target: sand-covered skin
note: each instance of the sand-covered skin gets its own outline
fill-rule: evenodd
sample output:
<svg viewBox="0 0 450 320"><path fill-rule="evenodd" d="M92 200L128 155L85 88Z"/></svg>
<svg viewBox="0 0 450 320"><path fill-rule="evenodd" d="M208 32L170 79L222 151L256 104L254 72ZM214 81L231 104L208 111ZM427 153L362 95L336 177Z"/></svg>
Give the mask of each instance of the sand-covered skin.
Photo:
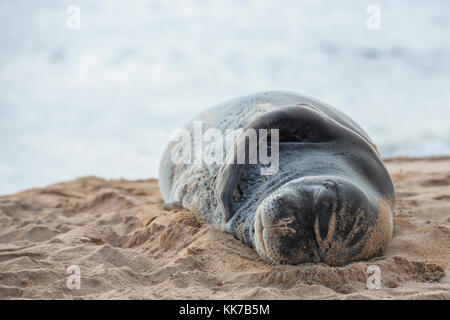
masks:
<svg viewBox="0 0 450 320"><path fill-rule="evenodd" d="M385 256L340 267L330 267L324 264L306 264L295 266L275 266L264 263L254 251L229 235L203 223L192 213L185 211L168 211L164 209L156 180L139 181L111 180L89 177L0 198L0 298L14 298L37 299L41 298L160 299L354 299L367 298L410 299L450 299L450 158L412 160L397 159L386 162L395 182L398 198L395 217L394 238ZM81 289L68 289L66 268L75 264L81 268ZM381 271L381 290L367 289L367 267L377 265Z"/></svg>

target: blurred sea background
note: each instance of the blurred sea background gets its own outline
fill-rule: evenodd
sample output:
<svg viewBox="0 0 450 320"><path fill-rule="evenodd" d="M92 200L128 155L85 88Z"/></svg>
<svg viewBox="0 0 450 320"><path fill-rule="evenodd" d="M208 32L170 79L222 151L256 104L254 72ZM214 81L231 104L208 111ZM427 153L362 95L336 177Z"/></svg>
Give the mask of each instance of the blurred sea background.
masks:
<svg viewBox="0 0 450 320"><path fill-rule="evenodd" d="M92 0L50 1L0 0L0 195L89 175L111 178L143 179L157 176L159 159L174 130L208 107L233 97L268 90L289 90L313 96L338 108L359 123L374 140L384 158L400 156L437 156L450 154L450 2L446 0L344 1L179 0L147 1ZM380 30L369 29L365 23L370 16L366 11L371 4L380 7ZM80 29L70 29L67 25L69 4L80 7Z"/></svg>

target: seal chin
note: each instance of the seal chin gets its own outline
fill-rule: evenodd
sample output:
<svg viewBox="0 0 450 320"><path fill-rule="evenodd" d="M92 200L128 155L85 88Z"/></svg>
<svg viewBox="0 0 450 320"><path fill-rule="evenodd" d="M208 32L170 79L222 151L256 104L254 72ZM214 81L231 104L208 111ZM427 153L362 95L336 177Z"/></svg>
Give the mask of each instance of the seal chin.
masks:
<svg viewBox="0 0 450 320"><path fill-rule="evenodd" d="M377 220L377 208L370 205L368 197L358 186L348 181L326 177L315 177L295 180L283 186L262 201L256 211L254 226L255 233L254 240L254 246L260 256L269 262L283 264L296 264L304 262L324 262L331 265L341 265L357 259L363 257L362 253L365 245Z"/></svg>

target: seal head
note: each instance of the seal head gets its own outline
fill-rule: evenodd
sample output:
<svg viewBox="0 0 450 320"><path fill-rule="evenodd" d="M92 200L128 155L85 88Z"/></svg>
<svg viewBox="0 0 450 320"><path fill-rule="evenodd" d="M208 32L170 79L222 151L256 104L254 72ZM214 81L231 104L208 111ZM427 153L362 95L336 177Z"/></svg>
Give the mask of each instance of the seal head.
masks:
<svg viewBox="0 0 450 320"><path fill-rule="evenodd" d="M283 107L263 115L251 123L247 128L258 129L279 128L279 147L280 171L289 173L286 179L282 173L261 184L248 178L253 166L234 164L225 164L219 172L216 188L216 195L230 230L234 230L237 222L241 220L240 210L255 210L254 219L246 221L253 226L246 229L249 234L240 235L249 242L265 260L274 263L297 264L303 262L324 262L330 265L340 265L353 261L380 255L392 238L392 206L395 195L391 179L370 141L362 135L332 119L322 112L307 105ZM242 185L250 185L255 190L267 190L263 195L257 192L259 200L248 196L243 206L236 205L236 188L242 189ZM240 148L239 144L246 144L244 136L237 139L235 151ZM236 151L229 156L236 157Z"/></svg>

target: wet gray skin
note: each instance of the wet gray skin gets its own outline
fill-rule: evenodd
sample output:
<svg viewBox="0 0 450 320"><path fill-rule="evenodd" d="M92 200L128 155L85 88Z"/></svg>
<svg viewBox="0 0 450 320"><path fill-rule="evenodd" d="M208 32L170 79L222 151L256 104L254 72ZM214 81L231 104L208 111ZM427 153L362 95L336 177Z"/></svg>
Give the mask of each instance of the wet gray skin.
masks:
<svg viewBox="0 0 450 320"><path fill-rule="evenodd" d="M163 197L168 207L184 207L203 216L207 222L229 233L257 251L260 256L268 262L295 264L303 262L324 262L331 265L341 265L352 261L371 258L382 254L390 242L392 235L392 215L395 198L395 193L392 181L369 137L356 123L334 108L322 102L293 93L285 92L266 92L231 100L211 108L188 123L184 128L193 133L193 121L202 121L204 133L209 127L221 130L241 128L250 129L279 129L279 167L277 173L270 175L261 175L261 164L209 164L202 163L174 164L170 155L182 142L172 141L162 157L160 169L160 186ZM242 135L228 141L227 160L236 160L236 150L249 141ZM214 140L203 142L203 151L207 152L218 142L225 144L226 139L222 136L223 141Z"/></svg>

